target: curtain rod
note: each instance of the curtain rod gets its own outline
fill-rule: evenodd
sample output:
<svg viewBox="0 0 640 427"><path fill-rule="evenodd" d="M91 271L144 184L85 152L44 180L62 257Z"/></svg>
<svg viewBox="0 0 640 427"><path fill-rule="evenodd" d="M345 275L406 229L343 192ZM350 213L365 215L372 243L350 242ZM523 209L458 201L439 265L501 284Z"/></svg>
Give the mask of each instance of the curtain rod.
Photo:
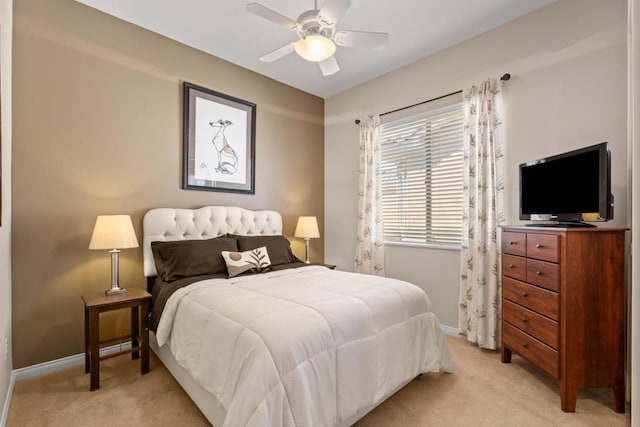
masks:
<svg viewBox="0 0 640 427"><path fill-rule="evenodd" d="M458 91L454 92L444 95L440 96L424 101L407 106L396 109L379 114L381 116L382 116L400 111L421 105L438 100L444 98L454 95L462 93L462 89ZM508 81L511 77L511 76L508 72L502 76L500 80L504 81ZM360 119L356 119L355 122L356 125L360 123Z"/></svg>

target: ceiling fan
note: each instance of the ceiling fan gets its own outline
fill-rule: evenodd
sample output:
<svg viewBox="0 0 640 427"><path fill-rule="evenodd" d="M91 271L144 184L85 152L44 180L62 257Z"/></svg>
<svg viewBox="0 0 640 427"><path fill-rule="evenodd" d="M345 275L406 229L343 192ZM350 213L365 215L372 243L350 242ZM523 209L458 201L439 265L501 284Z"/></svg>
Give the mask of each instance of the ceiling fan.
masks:
<svg viewBox="0 0 640 427"><path fill-rule="evenodd" d="M246 5L247 11L288 29L296 32L299 39L275 50L259 58L262 62L273 62L295 51L299 55L306 60L318 63L323 75L328 76L341 70L334 55L337 46L382 49L389 40L389 34L377 32L347 31L336 29L337 22L351 6L352 0L326 0L322 8L318 9L316 0L314 0L314 8L303 12L295 21L277 12L258 3L251 3Z"/></svg>

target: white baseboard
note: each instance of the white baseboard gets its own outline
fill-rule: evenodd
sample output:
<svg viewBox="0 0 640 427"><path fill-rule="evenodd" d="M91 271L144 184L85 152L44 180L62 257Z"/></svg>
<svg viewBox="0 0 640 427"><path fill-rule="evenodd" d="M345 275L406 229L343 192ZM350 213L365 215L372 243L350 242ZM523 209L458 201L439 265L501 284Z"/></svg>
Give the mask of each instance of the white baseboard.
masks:
<svg viewBox="0 0 640 427"><path fill-rule="evenodd" d="M0 420L0 427L5 427L6 420L15 382L26 379L54 372L84 363L84 353L74 355L22 368L13 370L10 377L9 385ZM131 349L131 341L122 343L100 349L100 356L111 354L123 350Z"/></svg>
<svg viewBox="0 0 640 427"><path fill-rule="evenodd" d="M9 406L11 399L15 380L15 376L12 370L10 377L8 388L2 412L0 419L0 427L5 427L8 414Z"/></svg>
<svg viewBox="0 0 640 427"><path fill-rule="evenodd" d="M84 363L84 353L82 353L30 366L14 370L15 376L15 380L17 381L54 372ZM131 348L131 344L129 341L100 349L100 356L106 355Z"/></svg>
<svg viewBox="0 0 640 427"><path fill-rule="evenodd" d="M441 325L441 328L444 334L458 338L460 337L460 335L457 328L452 327L447 325Z"/></svg>

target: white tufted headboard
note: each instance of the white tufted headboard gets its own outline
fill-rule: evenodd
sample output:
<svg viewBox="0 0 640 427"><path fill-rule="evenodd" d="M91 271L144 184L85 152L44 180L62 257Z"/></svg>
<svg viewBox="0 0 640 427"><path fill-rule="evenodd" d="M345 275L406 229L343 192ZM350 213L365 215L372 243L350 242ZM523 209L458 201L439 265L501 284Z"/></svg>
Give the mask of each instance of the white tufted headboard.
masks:
<svg viewBox="0 0 640 427"><path fill-rule="evenodd" d="M277 235L282 234L282 217L278 212L269 210L253 211L237 207L212 206L195 209L156 208L146 212L143 219L143 270L146 277L156 276L156 270L151 248L151 241L165 241L209 239L228 233L243 235Z"/></svg>

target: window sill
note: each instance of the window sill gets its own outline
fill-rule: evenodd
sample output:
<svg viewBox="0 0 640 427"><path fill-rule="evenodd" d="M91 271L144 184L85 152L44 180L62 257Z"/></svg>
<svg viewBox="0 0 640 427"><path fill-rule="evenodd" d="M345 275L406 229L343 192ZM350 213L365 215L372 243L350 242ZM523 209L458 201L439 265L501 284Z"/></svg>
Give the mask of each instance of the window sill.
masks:
<svg viewBox="0 0 640 427"><path fill-rule="evenodd" d="M387 246L396 246L417 248L430 249L435 249L456 251L460 251L461 249L459 245L431 244L420 243L398 242L385 242L384 245Z"/></svg>

